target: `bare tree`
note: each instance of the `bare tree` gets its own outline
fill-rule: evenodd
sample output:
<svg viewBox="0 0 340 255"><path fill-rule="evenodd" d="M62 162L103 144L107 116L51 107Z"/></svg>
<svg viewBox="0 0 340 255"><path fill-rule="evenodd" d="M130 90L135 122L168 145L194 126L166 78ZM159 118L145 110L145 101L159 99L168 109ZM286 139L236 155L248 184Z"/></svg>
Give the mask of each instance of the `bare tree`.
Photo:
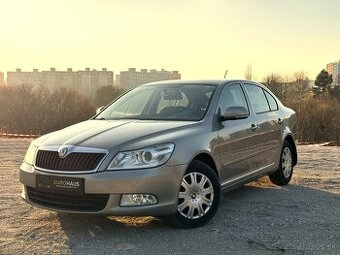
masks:
<svg viewBox="0 0 340 255"><path fill-rule="evenodd" d="M279 74L271 73L264 78L264 85L270 89L279 99L284 101L285 97L286 90L287 90L284 85L284 80L285 80L283 76Z"/></svg>
<svg viewBox="0 0 340 255"><path fill-rule="evenodd" d="M34 88L27 85L15 87L0 87L0 133L5 132L27 134L42 134L60 129L83 120L90 118L95 112L92 102L87 98L73 91L62 88L57 89L51 92L45 87Z"/></svg>
<svg viewBox="0 0 340 255"><path fill-rule="evenodd" d="M250 80L252 80L252 75L253 77L252 70L252 64L248 64L245 71L244 75L245 79Z"/></svg>
<svg viewBox="0 0 340 255"><path fill-rule="evenodd" d="M103 106L107 105L108 104L117 98L124 93L125 93L124 89L121 88L116 86L104 86L97 90L94 99L94 103L96 107Z"/></svg>
<svg viewBox="0 0 340 255"><path fill-rule="evenodd" d="M308 76L306 72L302 70L301 70L294 73L294 82L293 82L296 93L296 97L299 101L303 101L304 97L309 90L310 90L309 85L309 80Z"/></svg>

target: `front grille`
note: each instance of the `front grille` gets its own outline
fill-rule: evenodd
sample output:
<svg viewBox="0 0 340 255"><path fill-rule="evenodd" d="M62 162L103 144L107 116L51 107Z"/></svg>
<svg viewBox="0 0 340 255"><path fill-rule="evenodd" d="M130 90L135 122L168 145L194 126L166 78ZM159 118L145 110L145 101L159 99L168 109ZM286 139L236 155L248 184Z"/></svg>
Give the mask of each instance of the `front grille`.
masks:
<svg viewBox="0 0 340 255"><path fill-rule="evenodd" d="M65 158L60 158L57 151L39 150L37 154L36 161L35 165L39 168L49 170L72 171L85 171L94 170L98 165L105 155L105 153L91 153L75 152L71 153Z"/></svg>
<svg viewBox="0 0 340 255"><path fill-rule="evenodd" d="M73 195L69 195L52 193L38 190L34 188L27 186L27 194L30 201L38 205L44 206L50 208L57 209L74 211L93 212L100 211L104 209L107 203L109 198L109 194L93 194Z"/></svg>

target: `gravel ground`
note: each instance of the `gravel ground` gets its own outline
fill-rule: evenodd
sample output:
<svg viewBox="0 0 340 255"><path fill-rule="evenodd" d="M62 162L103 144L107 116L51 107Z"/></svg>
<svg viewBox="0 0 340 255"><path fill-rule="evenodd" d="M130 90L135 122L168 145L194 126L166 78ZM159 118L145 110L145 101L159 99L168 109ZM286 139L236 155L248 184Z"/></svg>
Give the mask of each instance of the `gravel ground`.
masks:
<svg viewBox="0 0 340 255"><path fill-rule="evenodd" d="M82 216L62 215L45 210L34 208L23 202L19 196L21 188L18 178L18 170L30 140L20 139L0 139L0 254L166 254L170 253L175 254L340 254L340 148L311 145L298 147L300 161L297 167L291 184L283 188L272 185L266 177L234 191L223 194L219 209L213 220L205 226L197 229L189 230L173 229L153 217L134 218L124 217Z"/></svg>

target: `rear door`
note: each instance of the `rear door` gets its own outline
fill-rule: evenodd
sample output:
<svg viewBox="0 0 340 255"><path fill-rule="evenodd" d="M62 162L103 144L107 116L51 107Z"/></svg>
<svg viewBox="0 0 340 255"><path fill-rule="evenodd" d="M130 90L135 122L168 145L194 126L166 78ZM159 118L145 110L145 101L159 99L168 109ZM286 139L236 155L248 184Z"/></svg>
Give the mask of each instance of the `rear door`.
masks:
<svg viewBox="0 0 340 255"><path fill-rule="evenodd" d="M265 168L273 166L277 157L279 150L281 135L281 121L278 116L278 105L275 99L266 90L259 86L255 84L245 83L244 86L246 91L253 111L256 119L256 137L254 143L258 145L254 154L254 159L252 162L251 168L255 170L256 169Z"/></svg>
<svg viewBox="0 0 340 255"><path fill-rule="evenodd" d="M245 119L227 120L222 122L222 126L218 133L219 141L218 149L216 151L220 159L222 165L221 178L223 184L226 184L247 175L250 170L249 159L257 146L255 145L256 137L255 139L256 132L252 131L251 126L256 121L250 112L246 98L243 90L241 84L237 83L225 86L219 100L219 107L221 114L225 113L228 107L233 106L241 106L247 108L250 115Z"/></svg>

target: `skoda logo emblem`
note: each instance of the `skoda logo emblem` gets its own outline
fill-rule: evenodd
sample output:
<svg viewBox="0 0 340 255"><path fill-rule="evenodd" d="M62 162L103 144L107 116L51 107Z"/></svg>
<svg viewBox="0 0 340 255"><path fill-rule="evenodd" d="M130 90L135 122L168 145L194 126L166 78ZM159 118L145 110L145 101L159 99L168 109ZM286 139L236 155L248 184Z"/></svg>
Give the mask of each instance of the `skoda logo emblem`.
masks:
<svg viewBox="0 0 340 255"><path fill-rule="evenodd" d="M66 147L62 147L58 150L58 154L60 158L65 158L68 154L68 148Z"/></svg>

